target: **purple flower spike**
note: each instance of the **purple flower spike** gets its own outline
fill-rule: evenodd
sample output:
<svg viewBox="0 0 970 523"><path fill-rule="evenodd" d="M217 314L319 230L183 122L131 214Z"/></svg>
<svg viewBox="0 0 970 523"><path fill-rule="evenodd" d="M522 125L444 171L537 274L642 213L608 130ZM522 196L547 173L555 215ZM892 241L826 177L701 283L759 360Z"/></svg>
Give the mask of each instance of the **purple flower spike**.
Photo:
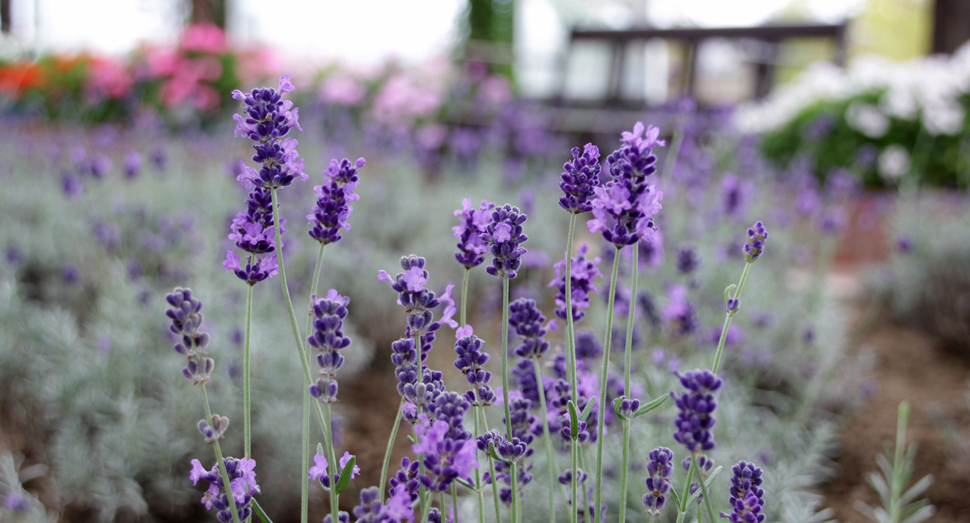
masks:
<svg viewBox="0 0 970 523"><path fill-rule="evenodd" d="M559 187L564 191L565 196L559 198L559 206L571 213L576 214L592 211L591 199L593 195L593 189L600 184L601 165L597 162L600 156L598 148L588 142L581 152L580 147L574 147L571 151L573 159L564 164Z"/></svg>
<svg viewBox="0 0 970 523"><path fill-rule="evenodd" d="M652 216L662 208L660 202L664 194L647 181L647 177L656 171L656 157L652 153L652 147L665 144L657 139L659 130L651 126L647 131L646 137L641 136L643 132L643 124L638 122L633 131L623 133L623 145L606 159L613 180L594 188L595 197L592 202L593 218L587 224L590 233L601 232L607 241L614 244L618 249L650 238L656 229Z"/></svg>
<svg viewBox="0 0 970 523"><path fill-rule="evenodd" d="M669 478L673 470L673 464L674 454L669 448L659 447L649 452L649 461L647 465L649 476L646 480L647 493L643 497L643 503L648 513L654 516L659 516L661 510L665 503L667 494L672 486Z"/></svg>
<svg viewBox="0 0 970 523"><path fill-rule="evenodd" d="M237 277L251 285L276 275L279 272L275 254L271 256L264 256L275 251L274 217L271 194L268 189L256 187L251 191L246 200L246 211L238 213L231 223L228 239L234 242L237 247L249 254L244 267L241 259L235 253L229 252L223 264L223 268L234 271ZM280 224L281 233L286 231L285 220L281 219Z"/></svg>
<svg viewBox="0 0 970 523"><path fill-rule="evenodd" d="M206 356L206 348L211 340L209 334L198 332L204 318L201 313L202 303L193 297L191 289L176 288L171 294L167 295L166 300L172 308L166 311L166 315L172 320L169 331L180 337L180 341L174 346L175 351L187 357L188 362L183 370L183 375L188 379L192 380L194 384L207 383L214 366L214 360Z"/></svg>
<svg viewBox="0 0 970 523"><path fill-rule="evenodd" d="M348 221L353 208L349 203L359 199L359 195L353 192L359 184L358 170L366 164L365 158L360 158L353 164L346 157L338 163L334 158L324 173L323 185L314 187L317 200L312 213L307 218L311 227L308 235L324 245L338 241L342 238L339 232L340 227L348 231L352 228Z"/></svg>
<svg viewBox="0 0 970 523"><path fill-rule="evenodd" d="M747 242L743 249L745 258L748 263L752 263L758 259L763 252L765 243L768 237L768 233L762 222L758 220L747 232Z"/></svg>
<svg viewBox="0 0 970 523"><path fill-rule="evenodd" d="M495 208L495 204L482 200L479 209L472 209L470 199L463 199L463 209L454 211L454 215L459 218L459 226L452 227L453 237L459 238L457 245L458 250L455 254L455 259L467 269L473 268L481 264L484 260L484 254L488 251L488 247L480 237L485 231L491 220L491 211Z"/></svg>
<svg viewBox="0 0 970 523"><path fill-rule="evenodd" d="M535 300L521 298L509 304L509 325L522 340L522 344L514 350L519 357L535 359L542 358L549 349L549 343L543 339L548 330L543 324L547 318L538 310Z"/></svg>
<svg viewBox="0 0 970 523"><path fill-rule="evenodd" d="M314 317L312 322L313 333L308 339L309 345L317 349L317 360L320 377L309 389L310 394L323 403L331 403L336 401L338 385L335 379L336 372L342 365L345 358L338 352L350 345L351 340L343 335L341 329L348 312L349 298L339 295L336 290L331 289L325 298L318 299L314 297L313 313Z"/></svg>
<svg viewBox="0 0 970 523"><path fill-rule="evenodd" d="M762 512L764 504L763 496L765 492L759 487L763 482L763 473L761 469L753 464L741 461L732 468L733 475L731 483L729 502L733 510L731 514L721 512L720 517L729 519L733 523L762 523L766 517Z"/></svg>
<svg viewBox="0 0 970 523"><path fill-rule="evenodd" d="M688 390L678 396L671 392L670 396L675 399L679 412L675 421L675 426L677 430L674 434L674 439L678 442L685 445L690 452L709 451L715 447L715 442L710 430L716 422L713 413L717 405L714 394L723 384L722 380L707 370L695 370L682 375L675 373L679 378L682 385Z"/></svg>
<svg viewBox="0 0 970 523"><path fill-rule="evenodd" d="M443 392L427 409L434 417L430 418L425 414L419 414L419 423L414 426L418 441L413 446L413 451L421 456L426 472L418 474L418 479L423 486L433 492L445 492L456 478L467 479L473 470L479 466L477 458L477 444L471 433L464 430L463 423L465 414L472 405L456 392Z"/></svg>
<svg viewBox="0 0 970 523"><path fill-rule="evenodd" d="M488 384L491 378L491 373L484 368L489 359L489 355L482 350L484 341L474 335L470 326L465 326L456 332L457 341L455 345L455 351L457 355L455 366L464 373L471 389L465 393L465 399L469 401L472 406L487 406L493 404L497 398L493 389Z"/></svg>
<svg viewBox="0 0 970 523"><path fill-rule="evenodd" d="M224 464L230 480L229 490L232 494L240 521L246 521L252 514L251 504L254 495L261 494L260 486L256 483L255 460L246 458L238 459L230 457L225 457ZM232 517L228 495L218 465L213 465L211 469L207 471L196 458L191 461L192 469L188 477L196 485L201 478L209 483L209 488L201 500L208 510L215 508L217 512L217 519L222 522L232 521Z"/></svg>
<svg viewBox="0 0 970 523"><path fill-rule="evenodd" d="M234 136L244 135L255 142L253 161L263 165L258 172L253 168L243 165L243 170L238 179L246 189L254 186L272 189L290 185L296 175L305 180L309 177L302 170L305 164L296 151L297 141L291 138L284 138L293 127L302 130L298 123L298 109L293 108L293 101L283 101L281 95L292 90L292 86L289 81L289 74L280 78L280 91L270 88L256 88L246 95L238 90L233 91L233 98L243 101L245 118L238 114L234 115L237 125Z"/></svg>
<svg viewBox="0 0 970 523"><path fill-rule="evenodd" d="M578 256L572 258L571 289L572 293L571 300L573 321L578 322L586 316L584 310L590 306L589 292L598 292L592 281L597 277L603 277L598 268L601 259L597 257L591 260L586 258L589 249L588 245L584 244L579 248ZM566 312L565 287L565 272L566 262L565 258L554 265L556 277L548 286L556 286L558 290L556 301L557 307L555 311L556 316L563 320L567 319Z"/></svg>
<svg viewBox="0 0 970 523"><path fill-rule="evenodd" d="M505 206L494 209L491 215L491 223L486 227L486 231L479 236L485 242L494 258L491 265L486 269L489 274L503 278L514 279L521 264L521 256L527 252L520 245L529 239L523 232L522 224L527 220L527 216L521 213L517 207L506 204Z"/></svg>

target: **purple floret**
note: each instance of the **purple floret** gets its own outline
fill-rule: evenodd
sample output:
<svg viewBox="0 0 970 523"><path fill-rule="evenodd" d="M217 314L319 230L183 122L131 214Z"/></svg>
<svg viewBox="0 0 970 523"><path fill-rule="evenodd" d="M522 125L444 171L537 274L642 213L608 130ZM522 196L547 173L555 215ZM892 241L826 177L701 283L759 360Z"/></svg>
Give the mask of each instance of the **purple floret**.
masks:
<svg viewBox="0 0 970 523"><path fill-rule="evenodd" d="M671 391L670 396L674 399L679 412L675 420L676 431L673 436L676 441L684 445L690 452L703 451L709 451L715 447L715 442L711 430L717 421L712 414L716 408L717 404L714 394L723 384L722 380L707 370L695 370L684 374L676 373L681 383L687 390L678 396Z"/></svg>

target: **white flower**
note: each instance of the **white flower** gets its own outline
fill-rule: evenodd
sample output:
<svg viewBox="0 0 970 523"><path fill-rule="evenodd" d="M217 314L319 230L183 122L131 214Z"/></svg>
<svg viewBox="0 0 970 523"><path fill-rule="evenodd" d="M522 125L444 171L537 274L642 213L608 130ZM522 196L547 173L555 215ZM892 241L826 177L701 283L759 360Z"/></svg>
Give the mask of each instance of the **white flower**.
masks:
<svg viewBox="0 0 970 523"><path fill-rule="evenodd" d="M953 135L961 131L963 127L965 116L965 111L957 102L953 101L932 103L924 107L922 115L922 123L927 132L935 136L940 134Z"/></svg>
<svg viewBox="0 0 970 523"><path fill-rule="evenodd" d="M871 138L879 138L885 135L889 128L890 122L888 118L875 106L859 102L854 102L846 109L846 120L850 126L865 135Z"/></svg>
<svg viewBox="0 0 970 523"><path fill-rule="evenodd" d="M878 170L881 177L888 182L892 182L897 181L908 172L910 165L910 158L909 154L905 148L899 145L890 145L883 150L878 159Z"/></svg>

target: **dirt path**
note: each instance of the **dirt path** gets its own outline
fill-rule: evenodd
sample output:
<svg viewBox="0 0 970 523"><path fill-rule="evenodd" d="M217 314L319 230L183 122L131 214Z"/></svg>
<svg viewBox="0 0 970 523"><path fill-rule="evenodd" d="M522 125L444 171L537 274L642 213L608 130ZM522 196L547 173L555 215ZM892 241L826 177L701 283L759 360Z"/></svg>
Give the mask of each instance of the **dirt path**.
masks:
<svg viewBox="0 0 970 523"><path fill-rule="evenodd" d="M865 482L865 473L876 470L875 456L883 450L884 442L894 440L897 408L901 400L909 401L913 407L906 440L918 443L913 481L932 473L936 481L924 494L938 509L931 521L939 523L965 523L970 521L970 403L968 381L970 377L970 358L944 346L940 341L924 333L893 324L889 319L883 319L874 324L858 345L850 348L850 355L871 355L873 363L865 378L875 385L874 393L865 405L846 419L842 433L840 454L836 461L839 467L833 480L823 488L827 505L835 511L834 516L843 523L869 521L852 506L857 499L873 506L880 506L875 490Z"/></svg>

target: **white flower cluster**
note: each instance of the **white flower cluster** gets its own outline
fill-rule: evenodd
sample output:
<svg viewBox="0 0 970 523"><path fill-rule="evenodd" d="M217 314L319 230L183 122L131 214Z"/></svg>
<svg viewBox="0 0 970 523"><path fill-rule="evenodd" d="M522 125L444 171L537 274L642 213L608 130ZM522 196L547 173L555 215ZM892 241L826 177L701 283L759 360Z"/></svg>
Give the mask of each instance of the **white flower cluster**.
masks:
<svg viewBox="0 0 970 523"><path fill-rule="evenodd" d="M830 63L818 63L811 66L794 82L780 86L764 102L741 105L736 113L735 125L743 132L760 133L774 130L784 126L805 109L819 102L834 102L847 100L866 93L883 92L877 105L854 102L847 108L846 120L851 127L870 138L880 138L888 131L892 119L919 121L924 129L933 136L957 134L962 129L965 117L965 111L958 98L970 91L970 44L966 44L951 57L939 55L903 62L895 62L882 57L868 56L855 59L845 71Z"/></svg>

